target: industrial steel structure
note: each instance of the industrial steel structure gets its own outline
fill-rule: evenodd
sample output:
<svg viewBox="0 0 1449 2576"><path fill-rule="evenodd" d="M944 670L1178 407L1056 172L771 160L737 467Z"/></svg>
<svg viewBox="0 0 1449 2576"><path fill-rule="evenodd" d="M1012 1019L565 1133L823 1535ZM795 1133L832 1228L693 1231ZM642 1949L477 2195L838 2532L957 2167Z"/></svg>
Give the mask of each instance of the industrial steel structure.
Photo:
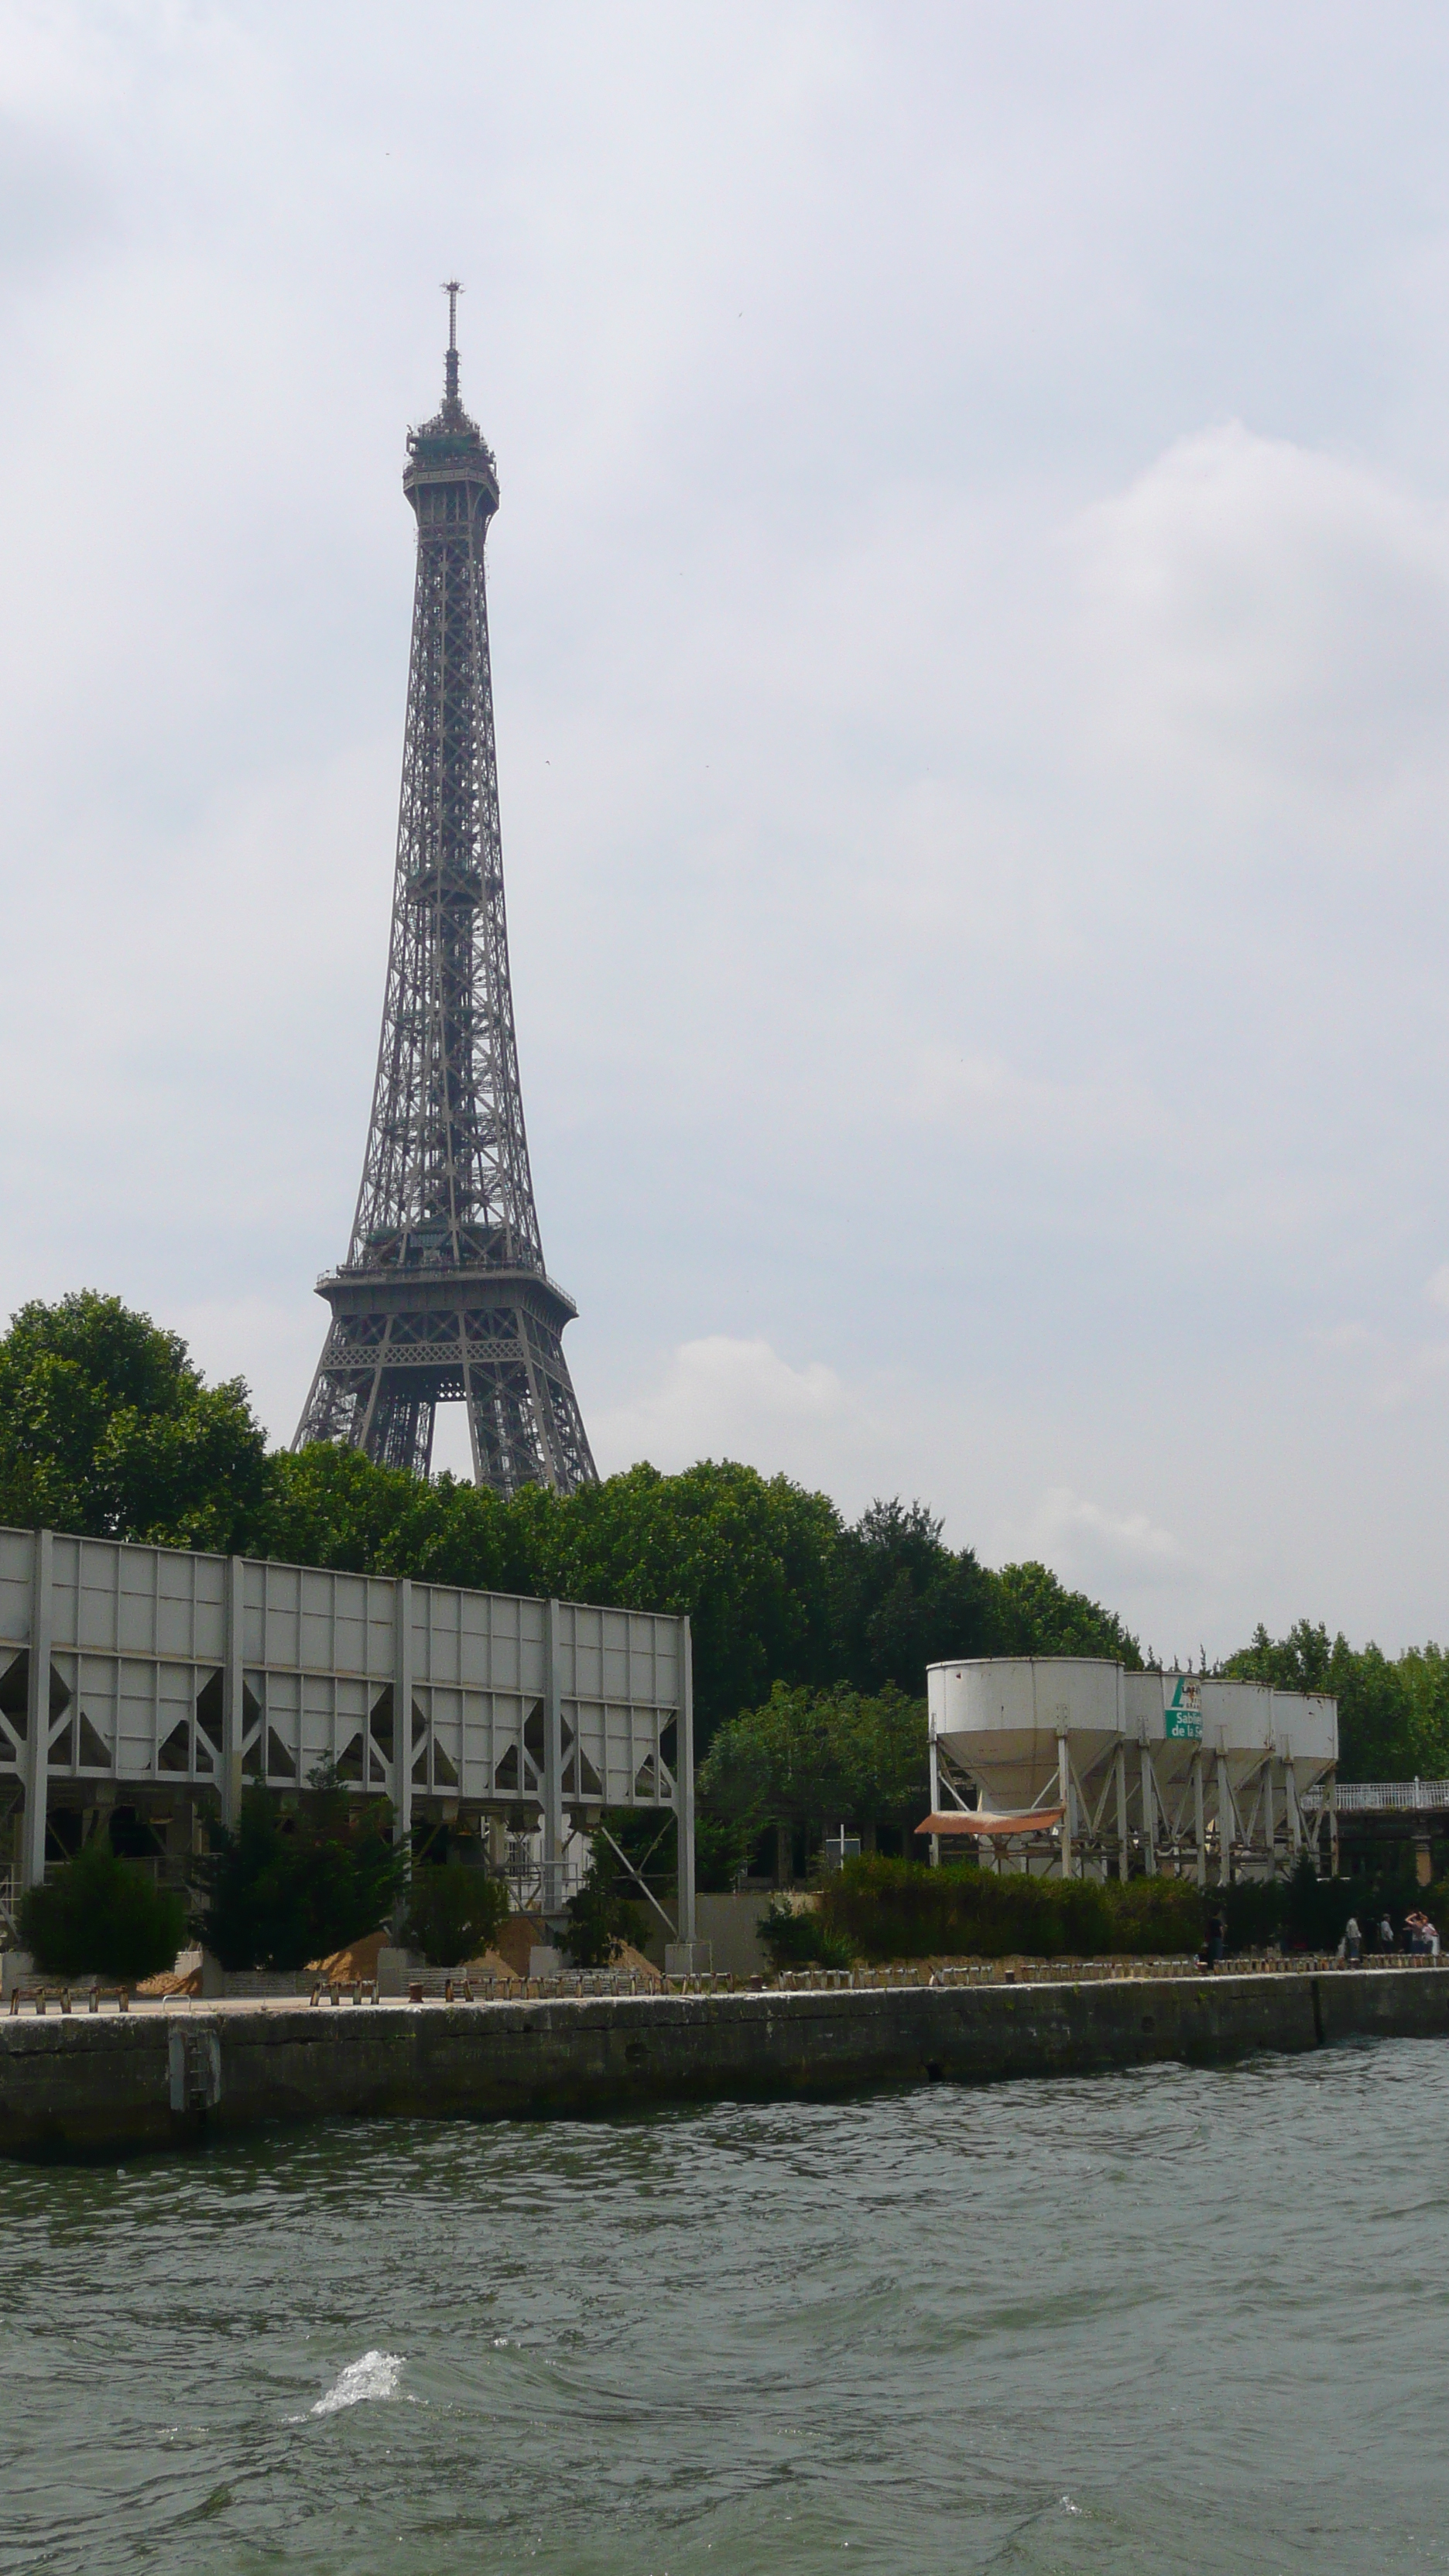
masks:
<svg viewBox="0 0 1449 2576"><path fill-rule="evenodd" d="M1107 1659L969 1659L928 1669L931 1813L921 1830L931 1832L933 1858L948 1837L970 1838L993 1864L1052 1874L1125 1878L1137 1870L1193 1876L1199 1885L1270 1876L1292 1868L1305 1850L1336 1875L1338 1852L1334 1788L1338 1748L1337 1704L1333 1698L1281 1692L1258 1684L1175 1672L1129 1672Z"/></svg>
<svg viewBox="0 0 1449 2576"><path fill-rule="evenodd" d="M344 1264L317 1282L333 1316L295 1441L340 1440L391 1466L428 1474L437 1404L459 1400L467 1407L474 1479L506 1496L533 1482L569 1493L596 1475L561 1341L576 1307L545 1271L524 1126L509 970L484 574L485 535L500 498L495 460L459 399L454 281L442 410L409 435L403 487L417 519L417 563L389 963L371 1121L350 1245Z"/></svg>
<svg viewBox="0 0 1449 2576"><path fill-rule="evenodd" d="M246 1783L293 1800L323 1764L355 1798L387 1797L401 1835L430 1818L511 1883L515 1901L556 1916L581 1870L605 1808L645 1808L678 1818L677 1921L651 1895L673 1941L693 1940L694 1864L691 1649L688 1618L484 1593L449 1586L29 1531L0 1529L0 1856L6 1877L33 1884L104 1825L182 1876L212 1814L234 1824Z"/></svg>

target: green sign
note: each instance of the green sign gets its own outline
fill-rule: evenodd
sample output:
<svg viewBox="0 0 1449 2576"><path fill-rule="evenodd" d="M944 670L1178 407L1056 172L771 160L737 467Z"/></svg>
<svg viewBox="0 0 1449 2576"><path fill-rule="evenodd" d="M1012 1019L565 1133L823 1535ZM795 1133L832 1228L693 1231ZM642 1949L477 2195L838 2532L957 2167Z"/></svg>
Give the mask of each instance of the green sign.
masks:
<svg viewBox="0 0 1449 2576"><path fill-rule="evenodd" d="M1185 1675L1164 1676L1164 1730L1167 1740L1182 1740L1200 1743L1203 1735L1201 1684Z"/></svg>

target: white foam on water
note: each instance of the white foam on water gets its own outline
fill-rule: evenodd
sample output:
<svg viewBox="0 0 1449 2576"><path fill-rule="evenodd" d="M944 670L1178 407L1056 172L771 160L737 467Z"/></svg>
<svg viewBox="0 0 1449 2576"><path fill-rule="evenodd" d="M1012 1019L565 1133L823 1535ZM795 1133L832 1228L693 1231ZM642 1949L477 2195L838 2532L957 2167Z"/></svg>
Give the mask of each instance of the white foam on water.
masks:
<svg viewBox="0 0 1449 2576"><path fill-rule="evenodd" d="M396 2396L405 2356L372 2350L344 2368L332 2387L309 2411L313 2417L326 2416L361 2402L392 2399Z"/></svg>

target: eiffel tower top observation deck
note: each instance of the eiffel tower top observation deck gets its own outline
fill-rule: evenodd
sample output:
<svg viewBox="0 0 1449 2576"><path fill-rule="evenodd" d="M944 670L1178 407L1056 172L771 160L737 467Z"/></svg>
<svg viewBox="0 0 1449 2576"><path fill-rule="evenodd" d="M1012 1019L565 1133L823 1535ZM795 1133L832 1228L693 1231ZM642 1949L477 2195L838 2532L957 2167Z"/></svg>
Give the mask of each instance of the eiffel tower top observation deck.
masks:
<svg viewBox="0 0 1449 2576"><path fill-rule="evenodd" d="M437 1404L459 1400L467 1406L475 1480L505 1495L533 1482L569 1492L596 1475L560 1339L577 1309L545 1272L525 1134L509 971L484 575L485 532L500 500L495 460L459 398L454 280L442 409L410 434L403 486L417 519L417 563L390 951L375 1091L362 1178L347 1261L317 1283L333 1317L294 1445L340 1439L385 1464L428 1474Z"/></svg>

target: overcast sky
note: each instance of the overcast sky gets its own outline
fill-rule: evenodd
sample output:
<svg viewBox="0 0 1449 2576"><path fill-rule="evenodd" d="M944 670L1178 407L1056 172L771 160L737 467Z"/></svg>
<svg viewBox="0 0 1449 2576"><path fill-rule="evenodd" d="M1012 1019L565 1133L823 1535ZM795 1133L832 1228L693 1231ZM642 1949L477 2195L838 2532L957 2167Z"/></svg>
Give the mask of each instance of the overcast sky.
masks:
<svg viewBox="0 0 1449 2576"><path fill-rule="evenodd" d="M274 1437L290 1438L326 1322L311 1282L345 1250L365 1134L385 962L412 577L403 434L439 397L447 275L460 275L463 393L498 455L503 501L488 546L504 838L525 1101L547 1259L581 1307L566 1344L601 1468L727 1453L826 1487L853 1514L879 1492L923 1496L990 1561L1034 1553L1119 1607L1159 1652L1216 1652L1304 1613L1392 1646L1449 1630L1445 1553L1449 1410L1449 176L1449 20L1442 7L930 0L284 7L0 0L3 586L0 632L0 1302L105 1288L184 1331L209 1374L245 1374Z"/></svg>

